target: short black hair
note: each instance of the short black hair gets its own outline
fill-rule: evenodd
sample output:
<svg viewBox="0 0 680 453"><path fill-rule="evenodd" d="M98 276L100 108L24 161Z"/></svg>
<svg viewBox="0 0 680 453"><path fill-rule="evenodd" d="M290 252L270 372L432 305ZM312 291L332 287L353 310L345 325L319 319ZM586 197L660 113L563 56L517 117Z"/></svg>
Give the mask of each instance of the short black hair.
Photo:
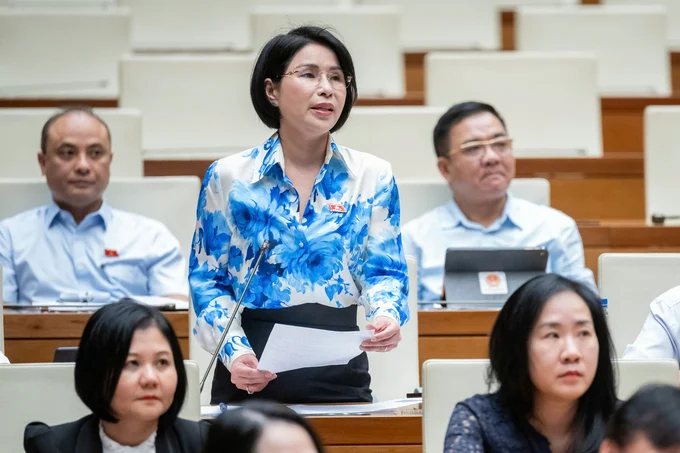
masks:
<svg viewBox="0 0 680 453"><path fill-rule="evenodd" d="M348 87L344 106L341 114L330 132L334 132L338 130L344 125L357 98L357 90L355 70L352 58L347 48L329 29L315 26L302 26L291 30L285 34L280 34L274 37L265 44L258 57L253 70L250 87L251 100L258 116L267 127L274 129L280 129L280 112L278 108L272 105L266 95L265 86L265 80L269 78L276 83L280 82L283 73L297 52L307 45L313 43L319 44L331 50L338 60L341 69L351 74L352 79Z"/></svg>
<svg viewBox="0 0 680 453"><path fill-rule="evenodd" d="M80 341L75 364L75 383L76 391L82 401L101 421L118 422L112 411L111 404L121 373L128 355L132 337L137 330L156 326L167 340L172 351L177 377L177 385L173 401L167 412L160 417L159 425L166 426L174 422L183 405L187 386L187 378L181 349L176 335L171 325L158 309L130 301L122 301L104 306L94 313L87 323Z"/></svg>
<svg viewBox="0 0 680 453"><path fill-rule="evenodd" d="M505 121L495 108L489 104L473 101L456 104L449 109L440 117L433 131L433 137L435 152L438 157L446 157L449 153L450 149L449 136L451 128L465 119L476 114L487 112L495 116L501 123L506 130L507 129Z"/></svg>
<svg viewBox="0 0 680 453"><path fill-rule="evenodd" d="M41 136L41 143L40 145L42 153L46 153L47 143L49 136L49 131L53 123L57 121L60 118L68 114L76 112L83 113L95 119L105 127L110 145L112 142L111 133L108 125L103 119L93 112L91 107L83 105L72 105L61 108L61 110L54 114L47 120L42 129Z"/></svg>
<svg viewBox="0 0 680 453"><path fill-rule="evenodd" d="M605 437L623 448L634 442L638 435L642 435L658 449L665 449L680 446L680 389L674 386L653 384L644 387L639 390L627 401L618 408L609 421Z"/></svg>
<svg viewBox="0 0 680 453"><path fill-rule="evenodd" d="M490 365L486 376L490 387L494 382L499 384L499 396L502 403L509 411L517 425L524 428L532 414L534 403L535 387L530 378L528 349L530 335L545 305L553 296L565 292L575 293L584 301L590 312L599 345L599 353L596 372L591 387L580 397L573 426L575 433L570 452L590 451L589 446L598 446L604 435L605 424L613 412L616 404L615 375L612 359L615 355L601 300L591 289L580 283L555 274L544 274L528 281L515 291L503 306L491 332L489 347Z"/></svg>
<svg viewBox="0 0 680 453"><path fill-rule="evenodd" d="M303 428L311 437L318 453L324 452L321 440L309 423L301 416L284 405L263 400L252 400L244 403L240 408L228 410L222 413L210 427L208 433L204 453L222 453L227 445L229 453L253 453L265 427L269 424L275 422L282 422L294 424Z"/></svg>

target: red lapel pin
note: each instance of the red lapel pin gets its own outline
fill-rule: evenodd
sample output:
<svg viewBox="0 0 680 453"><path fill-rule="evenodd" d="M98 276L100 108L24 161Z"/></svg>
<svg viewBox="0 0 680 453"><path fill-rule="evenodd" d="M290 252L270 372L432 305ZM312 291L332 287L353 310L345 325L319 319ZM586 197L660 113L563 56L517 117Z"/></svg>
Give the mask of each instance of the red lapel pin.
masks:
<svg viewBox="0 0 680 453"><path fill-rule="evenodd" d="M330 212L342 213L346 213L346 210L344 206L340 204L334 203L328 203L328 205Z"/></svg>
<svg viewBox="0 0 680 453"><path fill-rule="evenodd" d="M104 252L106 257L119 257L119 255L117 251L112 249L105 249Z"/></svg>

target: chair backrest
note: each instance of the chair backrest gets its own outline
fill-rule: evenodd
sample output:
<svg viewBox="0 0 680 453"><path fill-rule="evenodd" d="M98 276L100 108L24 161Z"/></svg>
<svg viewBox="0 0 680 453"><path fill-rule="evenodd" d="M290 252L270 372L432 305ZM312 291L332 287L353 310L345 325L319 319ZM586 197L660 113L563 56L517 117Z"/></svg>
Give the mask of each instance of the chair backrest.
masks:
<svg viewBox="0 0 680 453"><path fill-rule="evenodd" d="M443 181L418 180L404 179L397 182L400 200L401 224L403 225L407 222L416 218L437 207L448 203L452 198L452 193L447 183ZM539 178L520 178L512 180L509 190L512 195L539 205L550 206L550 184L548 180Z"/></svg>
<svg viewBox="0 0 680 453"><path fill-rule="evenodd" d="M488 389L485 380L488 363L487 359L455 360L443 360L438 359L424 361L422 374L423 384L423 408L422 429L423 453L441 452L443 448L446 429L453 409L457 403L477 394L487 393Z"/></svg>
<svg viewBox="0 0 680 453"><path fill-rule="evenodd" d="M346 124L333 135L338 144L377 156L390 162L393 173L397 179L406 178L414 178L441 181L442 178L437 168L436 157L432 140L432 132L440 116L444 113L445 109L438 107L354 107Z"/></svg>
<svg viewBox="0 0 680 453"><path fill-rule="evenodd" d="M219 155L242 151L265 141L272 132L261 123L252 106L248 89L252 67L254 61L252 55L234 56L134 56L124 58L121 62L121 89L120 106L141 109L143 118L143 150L158 152L166 157L178 153L211 153Z"/></svg>
<svg viewBox="0 0 680 453"><path fill-rule="evenodd" d="M195 214L200 185L200 179L194 176L175 176L172 177L122 178L112 178L104 196L106 202L114 208L142 215L159 221L164 224L177 239L186 259L188 258L195 226ZM16 179L2 178L0 182L0 220L32 208L48 203L51 195L43 179Z"/></svg>
<svg viewBox="0 0 680 453"><path fill-rule="evenodd" d="M666 21L665 10L661 5L628 5L624 6L595 5L586 7L562 8L558 7L528 7L519 9L516 18L516 44L518 50L539 51L594 51L598 58L598 85L601 95L668 96L671 92L669 59L667 53Z"/></svg>
<svg viewBox="0 0 680 453"><path fill-rule="evenodd" d="M195 0L188 2L184 0L164 0L161 5L155 0L119 0L120 5L130 8L133 20L132 37L132 45L135 50L154 50L158 51L169 50L226 50L235 51L250 50L250 35L249 12L252 1Z"/></svg>
<svg viewBox="0 0 680 453"><path fill-rule="evenodd" d="M680 122L680 106L647 106L644 112L644 158L645 198L646 218L649 223L652 214L675 215L680 214L680 209L678 205L677 176L680 171L680 154L678 150L680 143L677 132L677 126Z"/></svg>
<svg viewBox="0 0 680 453"><path fill-rule="evenodd" d="M23 8L35 7L44 8L45 6L50 7L63 9L76 7L79 8L83 8L87 7L100 9L112 7L116 6L118 0L0 0L0 6Z"/></svg>
<svg viewBox="0 0 680 453"><path fill-rule="evenodd" d="M483 394L488 392L485 380L487 368L489 363L487 359L471 360L427 360L423 365L423 453L442 452L446 430L452 411L457 403L477 394ZM626 399L642 386L651 383L678 385L678 364L673 360L645 360L639 361L619 360L617 363L619 371L619 379L617 391L619 399Z"/></svg>
<svg viewBox="0 0 680 453"><path fill-rule="evenodd" d="M399 5L402 9L401 21L402 33L402 48L406 51L413 52L435 50L466 49L475 49L496 50L500 49L500 23L498 19L497 0L460 0L452 1L430 0L363 0L362 4L383 5Z"/></svg>
<svg viewBox="0 0 680 453"><path fill-rule="evenodd" d="M407 393L413 392L419 385L418 320L417 285L417 263L414 257L407 256L408 274L410 288L408 302L410 313L410 319L401 329L402 339L397 348L387 353L373 352L368 352L369 370L371 377L371 388L376 401L384 401L405 398ZM358 324L361 329L365 328L367 322L364 310L358 310Z"/></svg>
<svg viewBox="0 0 680 453"><path fill-rule="evenodd" d="M28 108L8 108L0 110L0 158L4 164L0 168L0 177L37 177L42 174L36 156L40 151L41 131L44 124L50 116L58 111L54 109ZM131 109L97 109L93 111L106 122L111 132L112 142L112 149L114 156L111 166L111 173L120 177L139 177L143 176L141 111Z"/></svg>
<svg viewBox="0 0 680 453"><path fill-rule="evenodd" d="M0 407L2 407L2 423L0 423L0 442L4 452L23 452L23 435L25 426L32 421L41 421L49 425L54 425L74 421L90 413L88 409L76 394L74 380L74 363L43 363L41 364L14 364L0 366ZM196 421L200 419L200 407L198 397L198 369L196 364L185 360L188 382L187 393L180 417Z"/></svg>
<svg viewBox="0 0 680 453"><path fill-rule="evenodd" d="M575 5L580 3L580 0L497 0L498 8L512 8L520 6L529 5Z"/></svg>
<svg viewBox="0 0 680 453"><path fill-rule="evenodd" d="M126 9L111 9L104 11L89 9L76 10L42 9L16 9L0 8L0 97L41 98L117 98L119 93L118 78L118 62L122 55L130 51L130 14Z"/></svg>
<svg viewBox="0 0 680 453"><path fill-rule="evenodd" d="M606 253L599 256L598 271L599 288L601 297L608 299L608 322L616 351L619 357L623 356L626 346L634 342L638 335L650 311L650 303L664 292L680 284L680 254L670 253Z"/></svg>
<svg viewBox="0 0 680 453"><path fill-rule="evenodd" d="M601 3L608 5L638 5L646 3L649 4L660 4L665 6L666 10L667 28L667 42L670 47L670 49L675 51L680 50L680 3L675 0L603 0Z"/></svg>
<svg viewBox="0 0 680 453"><path fill-rule="evenodd" d="M301 24L311 24L330 27L337 32L339 37L351 52L354 63L359 93L364 97L404 97L404 64L401 44L400 9L392 6L322 6L260 6L252 9L253 48L258 49L276 34L283 33Z"/></svg>
<svg viewBox="0 0 680 453"><path fill-rule="evenodd" d="M628 360L620 358L617 362L619 377L617 385L617 395L619 399L624 400L628 399L639 389L645 385L654 383L678 386L678 362L672 359Z"/></svg>
<svg viewBox="0 0 680 453"><path fill-rule="evenodd" d="M498 0L498 8L514 8L518 6L531 5L575 5L579 4L582 0Z"/></svg>
<svg viewBox="0 0 680 453"><path fill-rule="evenodd" d="M425 57L425 75L426 105L448 108L457 103L472 100L476 100L492 104L506 120L509 133L514 139L514 153L519 157L598 157L602 155L601 116L600 101L596 81L596 60L592 54L578 53L515 52L463 53L432 52Z"/></svg>

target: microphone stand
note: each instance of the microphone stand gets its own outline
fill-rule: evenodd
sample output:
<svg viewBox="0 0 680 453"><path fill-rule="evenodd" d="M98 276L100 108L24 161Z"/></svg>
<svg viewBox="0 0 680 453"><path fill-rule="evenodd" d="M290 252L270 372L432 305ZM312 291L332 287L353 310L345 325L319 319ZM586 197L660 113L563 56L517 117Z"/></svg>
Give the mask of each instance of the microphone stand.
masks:
<svg viewBox="0 0 680 453"><path fill-rule="evenodd" d="M657 225L662 225L664 224L666 220L676 220L680 219L680 216L676 215L667 215L669 216L662 214L652 214L651 217L652 224Z"/></svg>
<svg viewBox="0 0 680 453"><path fill-rule="evenodd" d="M212 368L226 339L228 333L236 315L242 303L244 297L256 272L259 267L261 260L269 246L269 241L265 240L261 247L256 261L251 271L248 279L236 305L229 318L227 325L217 346L212 356L209 364L200 382L199 393L202 393L205 383Z"/></svg>

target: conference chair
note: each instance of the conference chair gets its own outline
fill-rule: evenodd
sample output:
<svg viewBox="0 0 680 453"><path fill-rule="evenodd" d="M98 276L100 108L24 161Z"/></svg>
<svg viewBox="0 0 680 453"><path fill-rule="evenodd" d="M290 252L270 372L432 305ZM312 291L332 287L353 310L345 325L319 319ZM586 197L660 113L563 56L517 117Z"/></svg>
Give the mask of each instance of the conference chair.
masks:
<svg viewBox="0 0 680 453"><path fill-rule="evenodd" d="M394 176L399 180L403 178L416 178L440 181L442 178L437 168L436 157L432 140L432 132L439 118L447 110L440 107L354 107L346 124L333 135L338 144L360 151L375 155L390 162Z"/></svg>
<svg viewBox="0 0 680 453"><path fill-rule="evenodd" d="M575 5L579 4L581 0L497 0L498 7L507 9L527 5Z"/></svg>
<svg viewBox="0 0 680 453"><path fill-rule="evenodd" d="M0 98L28 98L115 99L119 96L118 75L118 62L122 55L130 51L130 16L128 10L115 8L104 10L97 10L90 8L61 10L53 8L16 8L0 7Z"/></svg>
<svg viewBox="0 0 680 453"><path fill-rule="evenodd" d="M638 5L647 3L650 4L658 4L663 5L666 9L666 19L667 43L672 51L676 51L680 50L680 3L675 0L602 0L601 3L608 5Z"/></svg>
<svg viewBox="0 0 680 453"><path fill-rule="evenodd" d="M597 6L571 8L549 7L533 7L519 8L516 17L516 44L518 50L535 51L593 51L598 57L598 88L601 95L654 96L667 96L671 95L670 70L667 46L666 17L665 7L657 5L630 5L622 6L601 5Z"/></svg>
<svg viewBox="0 0 680 453"><path fill-rule="evenodd" d="M500 24L497 6L497 0L460 0L452 1L430 0L363 0L362 4L379 5L397 5L401 7L402 49L408 52L424 52L434 50L468 49L489 50L499 50L501 42Z"/></svg>
<svg viewBox="0 0 680 453"><path fill-rule="evenodd" d="M622 357L628 344L634 343L650 311L650 303L664 292L680 284L680 254L674 253L606 253L599 256L598 264L598 276L600 293L601 297L608 299L608 323L618 358Z"/></svg>
<svg viewBox="0 0 680 453"><path fill-rule="evenodd" d="M37 7L42 8L46 7L63 9L80 8L85 8L102 9L114 7L117 5L117 0L0 0L0 6L4 6L18 8L28 8Z"/></svg>
<svg viewBox="0 0 680 453"><path fill-rule="evenodd" d="M132 16L132 45L135 51L239 51L250 50L250 37L249 10L253 2L244 0L236 1L212 0L165 0L160 3L156 0L119 0L120 5L130 8Z"/></svg>
<svg viewBox="0 0 680 453"><path fill-rule="evenodd" d="M164 224L178 240L182 251L187 261L191 249L193 233L195 228L195 214L200 185L200 179L194 176L173 176L171 177L122 178L112 178L104 196L107 203L114 208L142 215L159 221ZM50 193L44 179L20 179L0 178L0 220L32 208L49 203Z"/></svg>
<svg viewBox="0 0 680 453"><path fill-rule="evenodd" d="M362 97L404 97L404 64L401 46L400 8L392 6L292 6L259 6L252 9L251 14L253 37L253 49L260 49L270 38L279 33L283 33L301 24L313 24L331 27L348 48L354 61L358 91Z"/></svg>
<svg viewBox="0 0 680 453"><path fill-rule="evenodd" d="M38 177L42 174L36 156L40 152L41 132L43 126L50 116L57 112L57 109L37 108L8 108L0 110L0 158L3 164L0 168L0 177L15 178ZM142 140L142 131L141 112L133 109L96 109L95 113L107 123L111 132L114 157L111 166L111 173L120 177L143 177Z"/></svg>
<svg viewBox="0 0 680 453"><path fill-rule="evenodd" d="M14 364L0 366L0 408L0 444L3 452L23 452L23 435L25 426L32 421L41 421L49 425L65 423L77 420L91 413L76 394L74 379L74 363L43 363L39 364ZM185 400L179 417L196 421L200 419L200 405L198 397L198 368L195 362L185 361L187 376L187 390Z"/></svg>
<svg viewBox="0 0 680 453"><path fill-rule="evenodd" d="M452 192L446 181L438 181L407 179L397 182L400 200L401 225L405 225L409 221L415 219L431 210L448 203L452 200ZM512 180L509 189L512 195L539 205L550 206L550 183L547 179L535 178L518 178Z"/></svg>
<svg viewBox="0 0 680 453"><path fill-rule="evenodd" d="M360 3L362 0L251 0L249 1L255 5L305 5L352 5L356 3Z"/></svg>
<svg viewBox="0 0 680 453"><path fill-rule="evenodd" d="M407 393L411 393L419 386L418 321L417 282L417 263L414 257L407 256L408 276L410 290L408 300L408 304L410 312L410 319L401 329L402 339L397 348L388 352L368 352L369 370L371 377L371 387L375 401L384 401L405 398ZM358 309L358 325L363 330L368 323L365 310Z"/></svg>
<svg viewBox="0 0 680 453"><path fill-rule="evenodd" d="M432 52L425 57L425 93L426 105L448 108L456 103L472 100L478 100L492 104L506 120L509 134L514 140L513 147L516 157L602 157L601 115L600 102L596 81L596 61L594 55L585 53L525 52L454 53Z"/></svg>
<svg viewBox="0 0 680 453"><path fill-rule="evenodd" d="M427 360L423 365L423 453L442 452L447 425L454 408L457 403L477 394L484 394L489 392L485 379L489 361L485 359L469 360ZM619 378L617 392L619 399L626 399L642 386L651 383L678 385L678 363L674 360L644 360L638 361L618 360ZM494 385L491 392L498 390Z"/></svg>
<svg viewBox="0 0 680 453"><path fill-rule="evenodd" d="M668 216L675 216L680 215L680 208L677 201L677 176L680 172L680 155L676 152L680 143L677 131L677 127L680 122L680 106L647 106L644 112L644 155L645 207L647 223L651 223L651 217L653 213Z"/></svg>
<svg viewBox="0 0 680 453"><path fill-rule="evenodd" d="M263 143L274 132L262 124L253 109L248 89L254 60L252 55L212 56L191 55L187 56L166 55L162 56L129 56L121 60L121 89L120 106L139 109L142 113L143 123L142 141L146 159L170 159L184 155L190 158L218 158L228 154L245 150Z"/></svg>

